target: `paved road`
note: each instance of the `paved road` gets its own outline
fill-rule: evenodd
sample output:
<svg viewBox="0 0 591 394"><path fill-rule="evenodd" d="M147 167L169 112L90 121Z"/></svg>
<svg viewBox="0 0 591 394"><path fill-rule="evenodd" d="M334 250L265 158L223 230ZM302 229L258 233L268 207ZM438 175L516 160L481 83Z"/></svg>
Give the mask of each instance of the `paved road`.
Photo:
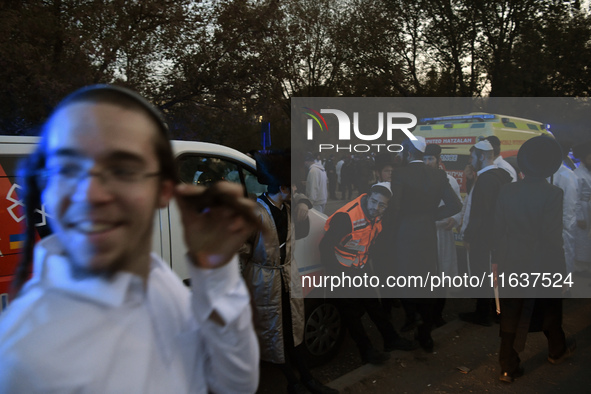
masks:
<svg viewBox="0 0 591 394"><path fill-rule="evenodd" d="M564 328L568 335L575 335L577 342L577 352L561 365L552 365L547 362L547 345L543 333L529 333L525 351L520 355L526 374L511 384L499 381L498 350L500 341L498 337L498 325L483 327L462 322L457 319L457 313L473 308L474 301L467 299L448 300L444 314L448 324L434 331L435 352L430 355L419 349L411 352L393 351L389 362L382 366L361 365L357 353L349 338L337 357L327 365L313 368L312 372L318 379L344 393L507 393L591 393L591 299L565 299ZM267 365L262 368L261 382L259 393L285 393L286 382L277 370ZM370 334L376 345L381 344L377 330L366 320ZM404 319L399 309L393 316L394 324L399 327ZM457 367L467 367L471 372L461 373Z"/></svg>

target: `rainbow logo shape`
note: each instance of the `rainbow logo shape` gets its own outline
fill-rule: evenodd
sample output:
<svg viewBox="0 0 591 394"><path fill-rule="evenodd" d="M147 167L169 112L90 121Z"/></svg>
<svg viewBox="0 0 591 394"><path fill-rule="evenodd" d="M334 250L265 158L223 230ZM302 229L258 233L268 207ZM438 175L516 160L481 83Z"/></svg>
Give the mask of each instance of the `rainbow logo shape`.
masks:
<svg viewBox="0 0 591 394"><path fill-rule="evenodd" d="M304 114L308 115L314 119L321 129L323 132L325 127L327 132L328 131L328 127L326 122L322 115L318 112L313 109L307 107L303 107L303 108L312 112L314 113L306 112ZM320 121L321 119L322 123ZM324 123L324 128L323 126Z"/></svg>

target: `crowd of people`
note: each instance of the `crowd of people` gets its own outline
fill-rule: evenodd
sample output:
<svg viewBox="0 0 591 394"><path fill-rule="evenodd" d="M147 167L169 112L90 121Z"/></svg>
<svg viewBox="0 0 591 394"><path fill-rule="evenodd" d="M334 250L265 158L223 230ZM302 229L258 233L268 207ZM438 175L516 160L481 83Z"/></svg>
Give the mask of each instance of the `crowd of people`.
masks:
<svg viewBox="0 0 591 394"><path fill-rule="evenodd" d="M319 248L326 270L360 276L369 268L384 274L406 275L458 270L453 230L462 232L469 257L469 269L476 274L489 271L494 263L507 271L517 261L536 270L558 266L588 276L591 272L591 142L574 147L574 155L582 162L574 172L562 165L562 152L555 141L547 137L534 137L519 150L518 162L523 181L503 162L496 136L476 142L465 174L470 177L468 195L462 202L457 181L442 171L441 148L420 138L404 141L399 155L330 157L323 163L311 154L302 159L307 173L302 184L293 179L287 152L263 152L256 154L259 182L268 188L255 202L246 197L240 187L226 182L208 186L179 184L166 124L157 110L136 92L110 85L96 85L80 89L63 99L46 122L37 149L26 161L22 172L28 219L42 202L48 210L53 234L37 242L33 221L28 223L25 251L16 275L14 300L0 318L0 387L7 392L253 393L258 385L260 359L276 364L285 376L289 393L337 393L314 378L301 351L305 308L293 250L295 238L305 234L309 209L324 211L328 198L336 198L337 189L347 202L328 218ZM445 299L411 295L400 300L407 317L402 332L417 328L415 341L399 336L388 314L393 300L353 296L339 299L343 320L365 363L383 364L393 349L434 351L432 329L445 323L442 318ZM523 374L519 357L528 331L542 330L548 338L549 362L560 363L575 351L575 340L566 337L561 325L561 292L554 298L502 298L499 305L490 297L477 299L475 311L459 314L462 320L490 326L500 306L500 380L510 382ZM181 214L192 286L190 291L160 258L150 253L154 212L176 198ZM366 311L383 336L384 348L375 349L360 320Z"/></svg>
<svg viewBox="0 0 591 394"><path fill-rule="evenodd" d="M533 138L523 145L518 154L518 171L500 156L501 141L495 136L479 139L470 150L472 156L465 170L467 193L462 203L458 180L442 171L441 146L427 143L421 137L403 142L404 149L397 158L384 154L372 158L376 184L330 216L320 246L323 261L329 271L345 272L350 276L362 276L370 265L372 272L411 276L429 272L456 275L460 272L454 230L462 236L468 265L462 268L476 276L488 275L495 268L502 272L555 272L589 277L591 270L591 253L585 249L591 244L588 215L591 211L588 176L591 172L591 143L576 145L572 151L581 164L574 172L563 161L565 155L561 147L554 139L542 136ZM549 362L559 363L572 354L576 346L575 338L567 338L562 328L562 299L567 290L561 288L558 293L531 298L493 298L492 288L489 296L477 299L475 309L458 314L461 320L485 326L500 323L500 381L511 382L523 374L518 355L524 348L526 332L543 331L548 338ZM379 364L388 359L388 352L394 348L409 350L415 348L412 344L392 345L398 334L388 327L388 312L395 301L387 298L381 300L381 308L376 307L380 300L365 298L361 300L341 299L345 323L358 347L363 361ZM401 332L417 328L418 345L429 353L435 349L430 330L446 323L441 315L446 302L444 297L429 299L417 293L415 297L400 298L406 317ZM366 311L384 338L383 352L373 348L360 327L360 318ZM381 187L391 193L376 194L375 188ZM347 197L347 187L342 187L343 196ZM344 162L355 158L347 155Z"/></svg>
<svg viewBox="0 0 591 394"><path fill-rule="evenodd" d="M315 156L311 153L307 153L305 159L306 168L310 169L312 176L309 176L306 183L306 194L314 199L316 195L321 195L325 206L328 199L349 201L353 198L353 194L359 195L367 192L372 184L376 183L379 178L375 170L376 166L381 166L381 161L388 160L389 155L361 154L358 153L345 155L337 161L335 155L331 154L326 160L322 160L319 156ZM324 205L318 210L324 213ZM324 173L322 178L317 174ZM341 194L339 199L337 192Z"/></svg>

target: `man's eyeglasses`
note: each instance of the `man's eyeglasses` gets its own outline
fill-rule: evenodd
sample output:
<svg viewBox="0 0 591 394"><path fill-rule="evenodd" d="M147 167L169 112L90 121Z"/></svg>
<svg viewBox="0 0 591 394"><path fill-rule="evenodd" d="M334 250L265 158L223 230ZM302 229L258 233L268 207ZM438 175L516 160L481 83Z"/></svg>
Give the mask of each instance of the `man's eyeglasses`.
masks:
<svg viewBox="0 0 591 394"><path fill-rule="evenodd" d="M130 185L139 183L147 178L160 176L161 172L148 172L132 167L121 165L108 166L99 170L90 170L84 165L77 163L55 165L38 171L38 177L44 186L49 182L53 182L59 185L63 185L67 187L76 185L87 177L92 176L99 178L103 185L116 187L121 186L125 187Z"/></svg>

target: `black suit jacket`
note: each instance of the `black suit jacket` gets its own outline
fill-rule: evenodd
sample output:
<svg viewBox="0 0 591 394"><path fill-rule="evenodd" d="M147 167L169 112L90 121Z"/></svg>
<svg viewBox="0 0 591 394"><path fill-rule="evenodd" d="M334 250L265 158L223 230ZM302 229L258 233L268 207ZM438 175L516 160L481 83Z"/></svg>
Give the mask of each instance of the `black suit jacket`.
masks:
<svg viewBox="0 0 591 394"><path fill-rule="evenodd" d="M451 187L444 171L427 166L421 162L413 162L396 170L393 174L391 185L393 194L388 207L384 215L382 232L380 236L379 246L381 258L377 259L381 269L389 275L425 275L430 271L432 275L437 273L437 237L435 221L452 216L461 210L462 204ZM443 199L444 205L438 206Z"/></svg>
<svg viewBox="0 0 591 394"><path fill-rule="evenodd" d="M550 184L544 179L526 178L523 182L507 184L501 191L498 198L494 226L494 239L493 262L498 264L499 272L505 272L505 276L511 273L558 273L564 276L566 272L562 233L563 205L563 190ZM549 286L547 294L539 294L546 296L552 296L554 286ZM560 288L556 295L561 296ZM532 286L525 286L531 290Z"/></svg>
<svg viewBox="0 0 591 394"><path fill-rule="evenodd" d="M496 204L499 193L503 185L511 182L511 177L507 171L497 168L486 171L478 176L472 192L472 199L469 219L469 223L464 232L464 241L474 244L483 245L489 252L491 247Z"/></svg>
<svg viewBox="0 0 591 394"><path fill-rule="evenodd" d="M479 175L472 191L472 199L468 225L465 230L463 239L470 244L469 261L471 274L479 277L484 273L490 272L491 255L491 251L493 243L493 232L497 199L502 186L511 182L511 177L507 171L497 168L486 171Z"/></svg>
<svg viewBox="0 0 591 394"><path fill-rule="evenodd" d="M505 274L505 286L499 289L501 300L501 331L517 333L520 339L518 348L522 348L526 331L538 331L560 326L562 321L562 288L553 286L545 287L539 285L544 279L538 278L537 289L533 288L534 276L528 275L530 286L511 288L508 284L508 278L511 273L550 273L553 284L554 274L561 273L563 278L566 271L562 237L563 191L559 188L550 184L545 179L525 178L522 182L509 184L503 187L499 195L495 212L493 262L498 264L498 272Z"/></svg>

